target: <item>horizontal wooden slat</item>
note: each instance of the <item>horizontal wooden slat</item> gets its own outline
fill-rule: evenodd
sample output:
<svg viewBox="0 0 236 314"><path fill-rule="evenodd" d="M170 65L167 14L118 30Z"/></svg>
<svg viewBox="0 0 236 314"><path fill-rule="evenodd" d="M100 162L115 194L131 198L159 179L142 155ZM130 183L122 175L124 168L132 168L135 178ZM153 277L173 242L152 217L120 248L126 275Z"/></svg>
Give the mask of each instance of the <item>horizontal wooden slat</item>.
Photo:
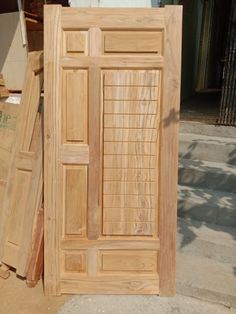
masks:
<svg viewBox="0 0 236 314"><path fill-rule="evenodd" d="M104 168L132 168L137 169L135 168L142 169L144 168L149 169L154 169L156 165L156 157L154 156L140 156L112 155L104 155Z"/></svg>
<svg viewBox="0 0 236 314"><path fill-rule="evenodd" d="M111 31L104 33L104 52L107 53L155 53L161 55L162 53L162 32L145 32L137 31L133 32L125 31Z"/></svg>
<svg viewBox="0 0 236 314"><path fill-rule="evenodd" d="M156 155L157 148L157 144L154 142L126 142L104 142L104 153L105 155L109 154L128 155Z"/></svg>
<svg viewBox="0 0 236 314"><path fill-rule="evenodd" d="M164 23L164 9L146 8L124 8L126 9L118 8L88 8L90 9L82 8L66 8L62 7L62 15L61 21L63 29L79 29L77 28L87 29L91 27L99 27L104 30L109 29L114 29L114 20L115 22L116 28L121 29L140 29L138 28L147 29L163 29L165 24ZM130 10L130 14L126 13Z"/></svg>
<svg viewBox="0 0 236 314"><path fill-rule="evenodd" d="M152 238L146 239L147 238L142 238L142 240L137 240L137 236L136 238L131 240L126 238L125 240L120 238L120 239L109 238L103 239L101 238L97 240L77 239L74 237L69 237L60 241L62 250L77 249L79 250L84 249L88 249L92 248L101 249L118 249L122 248L126 250L134 249L132 248L134 247L137 249L143 250L148 249L158 250L160 247L159 239Z"/></svg>
<svg viewBox="0 0 236 314"><path fill-rule="evenodd" d="M100 57L92 57L80 56L80 58L74 57L66 57L62 58L61 63L63 68L68 68L66 69L75 68L87 68L90 66L96 65L97 67L105 69L108 68L131 67L135 69L136 68L140 69L140 67L148 69L157 69L163 68L164 60L163 56L154 56L156 57L150 56L149 58L141 56L132 56L118 57L120 58L105 55Z"/></svg>
<svg viewBox="0 0 236 314"><path fill-rule="evenodd" d="M144 142L156 142L157 138L157 130L155 129L127 129L105 128L104 131L104 141L119 141Z"/></svg>
<svg viewBox="0 0 236 314"><path fill-rule="evenodd" d="M130 208L104 208L103 215L104 222L119 222L123 221L136 222L149 222L154 220L155 216L155 214L154 209L150 209Z"/></svg>
<svg viewBox="0 0 236 314"><path fill-rule="evenodd" d="M154 196L138 195L104 195L103 198L103 207L106 208L106 207L111 208L123 207L127 208L131 207L144 208L155 208L156 206L156 200Z"/></svg>
<svg viewBox="0 0 236 314"><path fill-rule="evenodd" d="M62 293L72 294L70 293L79 294L77 293L86 294L92 294L96 293L101 294L111 294L111 290L113 294L124 294L135 295L152 294L157 295L159 292L159 282L158 275L147 275L143 276L140 274L138 280L134 275L130 278L126 276L113 276L107 275L95 277L81 277L75 281L72 275L72 280L64 279L60 281L61 294Z"/></svg>
<svg viewBox="0 0 236 314"><path fill-rule="evenodd" d="M156 172L151 169L126 169L120 168L122 169L104 169L103 173L103 177L104 181L114 181L114 180L135 182L144 181L155 181L156 179Z"/></svg>
<svg viewBox="0 0 236 314"><path fill-rule="evenodd" d="M104 195L117 194L115 195L125 194L129 194L140 195L138 194L145 195L154 195L155 191L155 183L153 182L120 182L108 181L110 182L105 181L103 185L103 191Z"/></svg>
<svg viewBox="0 0 236 314"><path fill-rule="evenodd" d="M114 87L106 86L104 89L104 100L153 100L157 100L158 95L156 87L137 86L133 87L129 86L128 87L124 86L118 86Z"/></svg>
<svg viewBox="0 0 236 314"><path fill-rule="evenodd" d="M65 164L88 164L89 162L89 147L88 145L76 144L63 144L60 150L61 162Z"/></svg>
<svg viewBox="0 0 236 314"><path fill-rule="evenodd" d="M107 86L111 86L109 85L116 86L125 86L133 85L140 86L157 86L159 82L159 71L157 70L105 70L104 72L103 70L104 78L104 85Z"/></svg>
<svg viewBox="0 0 236 314"><path fill-rule="evenodd" d="M155 115L144 115L146 114L140 115L127 115L123 114L123 115L119 114L113 115L115 114L105 114L104 117L104 127L109 128L107 127L126 128L155 128L157 124L157 116Z"/></svg>
<svg viewBox="0 0 236 314"><path fill-rule="evenodd" d="M104 101L104 113L121 114L156 114L157 112L157 101L124 101L121 100L117 101Z"/></svg>
<svg viewBox="0 0 236 314"><path fill-rule="evenodd" d="M153 223L149 222L139 223L141 222L114 222L116 223L110 222L104 222L103 225L103 234L106 235L149 235L149 236L153 234Z"/></svg>

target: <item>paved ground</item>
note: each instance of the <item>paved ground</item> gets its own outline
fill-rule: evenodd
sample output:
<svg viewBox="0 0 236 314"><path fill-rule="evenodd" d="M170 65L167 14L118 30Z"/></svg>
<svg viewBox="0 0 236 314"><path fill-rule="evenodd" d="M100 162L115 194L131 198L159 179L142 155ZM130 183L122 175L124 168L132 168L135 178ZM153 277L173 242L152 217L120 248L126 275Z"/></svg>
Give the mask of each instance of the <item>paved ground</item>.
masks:
<svg viewBox="0 0 236 314"><path fill-rule="evenodd" d="M236 313L236 309L229 309L223 306L209 303L188 297L179 296L179 295L173 298L162 298L155 296L101 296L75 296L61 307L57 314L130 314L201 314L231 314Z"/></svg>
<svg viewBox="0 0 236 314"><path fill-rule="evenodd" d="M0 314L55 314L62 304L63 305L70 297L66 296L58 297L45 297L43 291L43 286L41 281L35 288L28 288L23 280L20 279L15 276L15 273L12 272L10 277L6 280L0 278Z"/></svg>

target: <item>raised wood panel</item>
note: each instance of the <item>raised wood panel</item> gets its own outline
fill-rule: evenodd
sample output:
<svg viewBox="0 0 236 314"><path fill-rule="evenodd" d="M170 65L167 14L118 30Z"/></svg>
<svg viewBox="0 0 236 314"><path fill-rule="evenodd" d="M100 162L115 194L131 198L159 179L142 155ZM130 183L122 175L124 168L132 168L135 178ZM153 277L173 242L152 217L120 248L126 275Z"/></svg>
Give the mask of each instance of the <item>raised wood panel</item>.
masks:
<svg viewBox="0 0 236 314"><path fill-rule="evenodd" d="M150 222L134 222L136 221L130 222L108 222L104 221L103 224L103 233L104 235L117 236L150 236L154 234L155 228L154 223Z"/></svg>
<svg viewBox="0 0 236 314"><path fill-rule="evenodd" d="M105 86L104 91L104 100L120 100L118 101L127 100L131 100L136 101L134 100L143 101L157 100L157 89L156 87L142 86L116 86L116 89L111 86Z"/></svg>
<svg viewBox="0 0 236 314"><path fill-rule="evenodd" d="M104 85L107 86L130 86L128 85L135 86L152 86L156 87L159 82L159 76L157 71L155 70L128 70L122 69L124 70L109 71L107 70L104 76Z"/></svg>
<svg viewBox="0 0 236 314"><path fill-rule="evenodd" d="M21 238L18 236L21 234L24 217L22 214L23 213L25 209L24 208L27 201L28 196L26 192L24 191L28 191L30 186L31 178L32 173L30 171L20 170L18 169L15 176L15 184L13 194L14 192L14 198L12 198L10 205L9 217L9 221L8 223L10 228L9 228L8 232L7 241L8 241L15 245L20 245L21 243ZM13 228L11 227L14 226Z"/></svg>
<svg viewBox="0 0 236 314"><path fill-rule="evenodd" d="M157 124L157 119L156 115L135 115L129 116L128 114L124 115L116 114L105 114L104 117L104 127L109 128L115 128L113 127L122 128L136 128L141 129L145 126L147 128L156 128Z"/></svg>
<svg viewBox="0 0 236 314"><path fill-rule="evenodd" d="M104 131L104 141L108 141L129 142L156 142L157 138L157 131L155 128L151 129L147 128L139 129L126 128L128 129L114 128L105 128Z"/></svg>
<svg viewBox="0 0 236 314"><path fill-rule="evenodd" d="M148 142L114 142L110 141L104 143L104 154L107 155L143 155L143 156L147 155L149 156L156 155L157 150L156 143Z"/></svg>
<svg viewBox="0 0 236 314"><path fill-rule="evenodd" d="M87 270L87 261L86 252L84 251L66 251L64 254L64 271L67 273L85 273Z"/></svg>
<svg viewBox="0 0 236 314"><path fill-rule="evenodd" d="M100 251L101 260L100 271L102 273L121 273L126 272L127 274L134 273L140 273L144 274L151 273L157 273L157 252L153 251L137 251L133 250L129 251L123 251L107 250L105 251Z"/></svg>
<svg viewBox="0 0 236 314"><path fill-rule="evenodd" d="M131 208L104 208L103 211L103 218L105 222L129 221L140 222L146 222L153 221L155 216L155 209Z"/></svg>
<svg viewBox="0 0 236 314"><path fill-rule="evenodd" d="M156 206L156 200L154 196L136 195L104 195L103 198L103 205L104 207L127 208L131 207L138 208L155 208Z"/></svg>
<svg viewBox="0 0 236 314"><path fill-rule="evenodd" d="M64 166L65 196L65 235L73 235L84 236L86 232L87 203L87 166Z"/></svg>
<svg viewBox="0 0 236 314"><path fill-rule="evenodd" d="M155 182L138 182L130 181L132 182L122 181L110 181L106 182L106 180L103 185L103 191L104 195L118 195L123 194L142 195L155 195Z"/></svg>
<svg viewBox="0 0 236 314"><path fill-rule="evenodd" d="M88 135L87 132L88 124L87 120L88 104L88 75L87 70L80 69L75 71L67 70L63 70L63 123L63 136L65 142L74 142L87 143L87 139Z"/></svg>
<svg viewBox="0 0 236 314"><path fill-rule="evenodd" d="M156 196L156 183L157 177L156 173L158 156L158 151L156 150L158 137L158 119L159 95L161 86L160 79L160 71L156 70L126 70L122 71L118 69L116 74L116 70L103 71L104 97L104 101L111 101L109 109L104 104L103 122L103 136L104 146L103 169L103 197L110 195L114 197L123 195L136 196L140 195L144 196L148 199ZM106 215L103 213L103 235L153 235L156 229L157 217L156 215L149 216L149 220L137 210L137 206L132 207L132 203L127 207L130 214L124 215L125 211L122 208L122 203L118 203L116 207L117 213L114 210L108 211L109 206L104 199L102 204L106 207ZM120 105L122 112L124 109L122 101L125 99L127 103L142 109L143 102L148 106L138 114L130 112L125 114L116 114ZM132 170L136 171L140 169L140 174L130 178L130 172L127 177L128 171ZM137 146L141 152L144 144L144 149L149 147L149 151L144 154L140 154L136 148ZM151 100L152 110L155 114L149 114L149 106ZM143 170L146 170L146 178L144 173L143 182L140 178ZM154 201L153 207L148 207L157 210L156 205ZM126 175L121 176L125 169ZM151 153L150 149L151 147L155 149ZM106 152L111 149L111 154ZM115 149L116 142L118 144ZM110 171L108 174L106 170Z"/></svg>
<svg viewBox="0 0 236 314"><path fill-rule="evenodd" d="M87 54L87 32L85 31L65 31L64 38L64 43L65 49L64 47L64 52L66 55L73 56L79 54Z"/></svg>
<svg viewBox="0 0 236 314"><path fill-rule="evenodd" d="M104 110L107 115L109 113L116 114L156 114L157 110L156 101L130 101L121 100L117 101L104 101Z"/></svg>
<svg viewBox="0 0 236 314"><path fill-rule="evenodd" d="M162 32L143 32L137 31L133 32L123 31L124 32L118 31L115 32L112 31L104 33L104 52L107 53L154 53L160 55L162 54Z"/></svg>
<svg viewBox="0 0 236 314"><path fill-rule="evenodd" d="M116 180L120 181L137 182L152 182L156 181L156 175L154 171L150 171L150 169L131 169L125 168L115 169L105 168L103 171L103 176L104 182L108 181L107 182Z"/></svg>

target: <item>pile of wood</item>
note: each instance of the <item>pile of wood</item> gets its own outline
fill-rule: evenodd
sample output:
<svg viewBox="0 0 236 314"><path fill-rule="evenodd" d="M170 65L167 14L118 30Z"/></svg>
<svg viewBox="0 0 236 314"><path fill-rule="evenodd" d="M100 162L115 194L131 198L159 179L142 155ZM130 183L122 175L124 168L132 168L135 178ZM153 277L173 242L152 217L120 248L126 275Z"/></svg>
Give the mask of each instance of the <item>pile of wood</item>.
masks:
<svg viewBox="0 0 236 314"><path fill-rule="evenodd" d="M43 185L42 162L42 123L41 90L43 78L43 56L42 52L33 52L29 54L23 89L22 91L21 102L19 106L6 103L0 104L0 130L1 138L0 157L1 161L0 182L0 259L1 263L0 272L0 277L7 278L9 275L9 267L16 269L16 274L27 279L27 285L34 286L37 282L42 274L43 264L43 216L42 205Z"/></svg>

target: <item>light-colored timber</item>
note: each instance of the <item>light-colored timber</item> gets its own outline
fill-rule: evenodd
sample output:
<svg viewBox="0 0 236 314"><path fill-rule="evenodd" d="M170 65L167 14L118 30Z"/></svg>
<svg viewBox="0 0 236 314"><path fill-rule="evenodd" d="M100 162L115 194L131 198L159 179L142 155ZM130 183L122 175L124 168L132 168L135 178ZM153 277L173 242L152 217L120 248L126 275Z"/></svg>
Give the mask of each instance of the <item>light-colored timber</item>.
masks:
<svg viewBox="0 0 236 314"><path fill-rule="evenodd" d="M26 276L28 259L31 249L32 236L34 221L37 210L41 207L42 199L42 184L43 180L42 171L42 113L39 105L40 99L43 75L42 71L43 67L43 56L42 52L33 52L29 54L22 94L19 117L17 122L16 133L16 139L10 162L8 178L4 195L2 214L0 224L0 258L1 262L15 268L17 274L23 277Z"/></svg>
<svg viewBox="0 0 236 314"><path fill-rule="evenodd" d="M0 145L0 218L2 214L3 200L7 183L9 169L12 152L14 146L16 135L16 125L20 107L21 106L10 103L4 102L0 102L0 140L1 138Z"/></svg>
<svg viewBox="0 0 236 314"><path fill-rule="evenodd" d="M44 163L45 229L45 292L49 295L59 295L65 293L146 294L174 295L175 291L175 242L177 197L178 123L180 84L181 38L182 9L179 5L156 9L89 9L63 8L58 5L45 6L45 57L44 61L45 75Z"/></svg>

